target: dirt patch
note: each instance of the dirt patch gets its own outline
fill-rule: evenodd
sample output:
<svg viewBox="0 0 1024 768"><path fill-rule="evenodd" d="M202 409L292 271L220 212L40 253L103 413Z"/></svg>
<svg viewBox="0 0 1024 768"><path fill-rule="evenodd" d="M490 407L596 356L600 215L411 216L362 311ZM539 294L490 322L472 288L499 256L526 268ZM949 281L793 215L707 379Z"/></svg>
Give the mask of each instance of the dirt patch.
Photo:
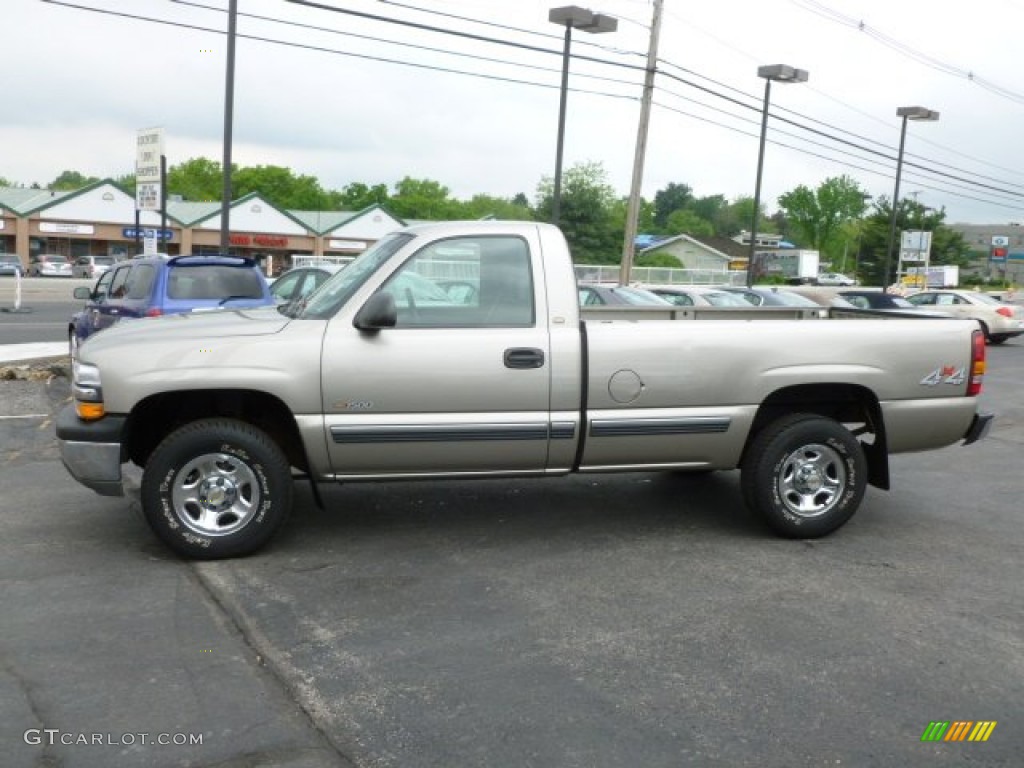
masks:
<svg viewBox="0 0 1024 768"><path fill-rule="evenodd" d="M70 357L64 357L32 362L11 364L0 366L0 381L47 381L53 378L70 378L71 372Z"/></svg>

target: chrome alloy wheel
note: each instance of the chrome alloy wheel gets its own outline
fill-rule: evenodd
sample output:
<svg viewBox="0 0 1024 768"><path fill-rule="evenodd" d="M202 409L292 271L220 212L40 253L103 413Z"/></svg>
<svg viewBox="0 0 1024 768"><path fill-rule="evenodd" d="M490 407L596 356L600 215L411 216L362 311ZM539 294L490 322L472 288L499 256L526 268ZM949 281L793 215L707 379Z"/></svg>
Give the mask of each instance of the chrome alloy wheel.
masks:
<svg viewBox="0 0 1024 768"><path fill-rule="evenodd" d="M206 536L224 536L243 528L259 508L261 497L259 483L251 468L235 456L223 453L203 454L188 462L175 476L172 491L172 503L176 515L184 525L196 533Z"/></svg>
<svg viewBox="0 0 1024 768"><path fill-rule="evenodd" d="M843 460L839 453L829 446L818 444L808 444L793 451L783 459L778 474L777 485L781 501L790 512L802 518L815 518L825 514L839 501L847 487L847 471Z"/></svg>

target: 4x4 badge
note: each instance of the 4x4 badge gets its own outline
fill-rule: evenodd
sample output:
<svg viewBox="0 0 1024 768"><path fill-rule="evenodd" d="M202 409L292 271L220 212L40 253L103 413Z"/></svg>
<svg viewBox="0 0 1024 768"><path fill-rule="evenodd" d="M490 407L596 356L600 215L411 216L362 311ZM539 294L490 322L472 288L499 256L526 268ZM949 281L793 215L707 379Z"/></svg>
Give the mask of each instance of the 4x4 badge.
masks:
<svg viewBox="0 0 1024 768"><path fill-rule="evenodd" d="M966 379L965 367L944 366L934 370L920 381L920 384L926 386L936 386L943 383L953 385L959 385L964 383Z"/></svg>

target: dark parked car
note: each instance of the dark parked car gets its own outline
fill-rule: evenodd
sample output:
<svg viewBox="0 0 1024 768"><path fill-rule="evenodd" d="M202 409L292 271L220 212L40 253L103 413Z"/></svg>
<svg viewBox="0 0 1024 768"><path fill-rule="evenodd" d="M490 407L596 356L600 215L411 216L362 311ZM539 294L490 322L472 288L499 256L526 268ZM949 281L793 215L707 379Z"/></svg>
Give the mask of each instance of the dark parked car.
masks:
<svg viewBox="0 0 1024 768"><path fill-rule="evenodd" d="M880 291L849 291L845 290L840 292L841 296L858 308L883 311L904 312L934 316L950 317L949 313L931 312L925 310L901 296L890 293L884 293Z"/></svg>
<svg viewBox="0 0 1024 768"><path fill-rule="evenodd" d="M71 356L76 357L78 346L89 336L123 320L226 308L231 309L275 305L266 280L254 261L248 258L216 256L185 256L170 258L157 256L140 258L119 262L102 274L93 288L81 287L75 289L74 296L87 302L84 308L72 318L68 331Z"/></svg>
<svg viewBox="0 0 1024 768"><path fill-rule="evenodd" d="M599 284L578 284L579 303L581 307L606 306L672 306L667 300L647 290L630 286L618 286Z"/></svg>

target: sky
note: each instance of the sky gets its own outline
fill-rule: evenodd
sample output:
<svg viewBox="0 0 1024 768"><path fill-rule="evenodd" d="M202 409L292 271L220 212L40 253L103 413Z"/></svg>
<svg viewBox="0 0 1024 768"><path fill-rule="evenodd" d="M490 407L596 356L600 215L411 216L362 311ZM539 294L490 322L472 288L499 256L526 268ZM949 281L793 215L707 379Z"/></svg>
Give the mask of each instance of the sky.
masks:
<svg viewBox="0 0 1024 768"><path fill-rule="evenodd" d="M874 198L893 196L901 124L896 108L919 105L941 113L938 122L907 122L900 196L946 212L948 223L1024 223L1024 159L1020 151L1024 112L1018 30L1024 27L1024 0L975 0L970 4L908 0L665 0L641 193L649 200L670 183L687 184L698 197L720 194L731 200L754 193L765 82L756 75L760 65L785 64L809 71L807 84L772 84L760 200L769 214L778 209L778 197L802 184L814 189L826 179L847 174ZM552 2L515 0L320 0L312 5L285 0L240 0L234 96L233 161L239 165L282 165L336 190L354 182L392 186L405 176L438 181L460 200L478 194L535 199L539 182L554 173L564 30L547 21ZM223 158L228 0L4 0L0 23L0 177L19 184L47 183L68 169L103 178L132 173L138 130L162 126L170 166L194 157ZM648 0L602 0L582 7L618 18L618 29L608 34L573 33L564 140L564 166L600 162L616 195L629 194L654 5Z"/></svg>

